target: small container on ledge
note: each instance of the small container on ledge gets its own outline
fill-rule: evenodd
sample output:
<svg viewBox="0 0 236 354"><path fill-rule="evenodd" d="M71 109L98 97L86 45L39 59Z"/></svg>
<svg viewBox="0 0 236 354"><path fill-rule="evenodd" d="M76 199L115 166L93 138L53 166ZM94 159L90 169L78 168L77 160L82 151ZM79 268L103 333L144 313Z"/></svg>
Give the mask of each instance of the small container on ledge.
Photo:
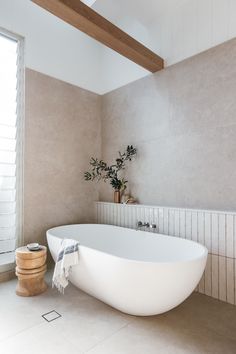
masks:
<svg viewBox="0 0 236 354"><path fill-rule="evenodd" d="M115 190L114 193L114 203L120 203L121 201L121 194L120 190Z"/></svg>

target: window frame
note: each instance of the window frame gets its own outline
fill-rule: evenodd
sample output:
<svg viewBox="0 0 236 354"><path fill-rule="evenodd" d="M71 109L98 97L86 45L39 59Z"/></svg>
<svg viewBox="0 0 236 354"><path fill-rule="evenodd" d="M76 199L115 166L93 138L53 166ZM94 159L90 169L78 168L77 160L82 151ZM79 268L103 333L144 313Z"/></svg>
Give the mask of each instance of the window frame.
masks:
<svg viewBox="0 0 236 354"><path fill-rule="evenodd" d="M24 198L23 200L24 192L24 133L25 111L25 54L24 50L25 46L25 41L23 37L13 32L0 27L0 35L4 36L10 39L17 41L17 89L17 98L16 96L17 103L16 136L16 247L23 245L24 239L23 234L24 206ZM15 261L14 263L7 263L0 266L0 273L8 272L13 270L15 265Z"/></svg>

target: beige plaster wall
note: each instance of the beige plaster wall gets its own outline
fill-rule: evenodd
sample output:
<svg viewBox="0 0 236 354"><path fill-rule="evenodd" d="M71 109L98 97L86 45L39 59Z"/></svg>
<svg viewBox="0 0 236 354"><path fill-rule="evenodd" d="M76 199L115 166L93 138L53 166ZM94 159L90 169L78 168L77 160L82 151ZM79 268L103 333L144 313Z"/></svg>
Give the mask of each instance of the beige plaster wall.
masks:
<svg viewBox="0 0 236 354"><path fill-rule="evenodd" d="M100 111L101 97L95 94L31 70L26 69L26 106L25 129L24 178L24 242L36 241L45 242L45 231L49 228L61 224L93 222L93 202L98 199L97 185L83 181L83 173L87 168L91 155L100 154Z"/></svg>
<svg viewBox="0 0 236 354"><path fill-rule="evenodd" d="M98 199L98 185L83 181L83 173L88 167L88 162L91 156L101 156L101 141L103 158L111 162L118 150L125 148L127 144L134 144L138 149L138 156L127 171L131 193L139 199L140 203L168 206L236 210L236 64L236 38L229 42L170 67L160 72L116 90L102 97L79 88L31 70L26 69L26 102L24 172L24 235L25 243L32 241L45 242L45 231L51 227L63 224L94 221L93 202ZM109 184L101 184L100 193L100 200L112 201L112 190Z"/></svg>
<svg viewBox="0 0 236 354"><path fill-rule="evenodd" d="M236 38L223 44L168 68L162 71L121 88L103 96L102 105L102 155L105 160L111 161L119 149L125 148L127 144L134 144L138 149L138 156L136 161L132 163L127 173L130 188L133 195L138 198L141 203L168 206L230 210L236 210ZM107 201L112 200L112 189L102 185L100 199Z"/></svg>

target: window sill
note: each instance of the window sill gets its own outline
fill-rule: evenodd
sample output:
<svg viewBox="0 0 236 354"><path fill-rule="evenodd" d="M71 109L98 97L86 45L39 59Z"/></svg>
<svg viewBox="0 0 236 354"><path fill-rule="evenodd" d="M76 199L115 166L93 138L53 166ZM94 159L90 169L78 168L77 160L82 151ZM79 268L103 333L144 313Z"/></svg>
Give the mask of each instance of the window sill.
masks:
<svg viewBox="0 0 236 354"><path fill-rule="evenodd" d="M0 254L0 273L7 272L13 270L15 266L15 252L10 252L8 253Z"/></svg>

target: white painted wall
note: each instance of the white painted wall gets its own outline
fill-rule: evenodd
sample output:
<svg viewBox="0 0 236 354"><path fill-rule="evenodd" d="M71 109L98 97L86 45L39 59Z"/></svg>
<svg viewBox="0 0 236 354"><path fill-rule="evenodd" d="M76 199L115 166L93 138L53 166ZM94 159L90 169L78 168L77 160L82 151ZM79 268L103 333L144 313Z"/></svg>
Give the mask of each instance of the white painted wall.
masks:
<svg viewBox="0 0 236 354"><path fill-rule="evenodd" d="M153 23L149 28L152 35L153 47L165 60L166 67L224 42L235 37L236 37L236 0L185 0L182 5L173 7L163 16L159 19L157 23Z"/></svg>
<svg viewBox="0 0 236 354"><path fill-rule="evenodd" d="M97 42L34 4L29 0L0 0L0 26L21 35L25 38L25 61L27 67L48 75L73 84L100 94L101 79L100 72L101 50L102 46Z"/></svg>

